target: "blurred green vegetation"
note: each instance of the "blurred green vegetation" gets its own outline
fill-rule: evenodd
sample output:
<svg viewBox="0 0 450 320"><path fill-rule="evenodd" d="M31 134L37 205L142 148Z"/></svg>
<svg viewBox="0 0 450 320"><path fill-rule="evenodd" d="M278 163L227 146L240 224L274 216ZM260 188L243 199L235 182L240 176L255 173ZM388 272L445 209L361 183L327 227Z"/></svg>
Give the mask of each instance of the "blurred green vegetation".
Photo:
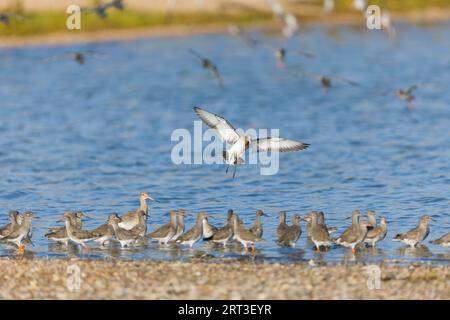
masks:
<svg viewBox="0 0 450 320"><path fill-rule="evenodd" d="M270 11L248 10L225 10L216 13L200 12L185 13L176 11L172 14L167 12L148 12L127 10L121 11L110 9L106 19L102 19L93 12L82 13L81 30L71 32L81 32L110 29L136 28L177 25L175 26L213 25L236 23L244 26L257 22L273 20L273 15ZM22 15L25 19L19 20L12 18L9 27L0 23L0 36L21 36L67 32L66 25L66 20L69 15L64 12L52 12L48 11L30 12L25 12L19 0L6 11ZM368 4L376 4L383 8L387 8L392 11L408 11L434 7L445 7L450 8L450 0L369 0ZM335 0L335 14L346 13L359 14L361 13L353 9L353 0ZM322 0L314 2L317 6L317 16L322 15ZM327 19L332 19L334 15L330 15ZM309 14L307 18L315 18ZM94 4L98 0L92 0Z"/></svg>
<svg viewBox="0 0 450 320"><path fill-rule="evenodd" d="M270 12L249 12L232 14L210 13L203 12L193 13L176 13L172 14L157 12L141 12L126 10L124 11L110 10L106 19L102 19L92 12L86 13L82 13L81 24L81 30L72 32L81 32L108 29L117 29L147 27L166 26L174 25L181 26L224 24L235 23L243 25L247 25L255 22L268 21L274 17ZM7 36L22 36L38 34L47 34L67 31L66 26L66 20L69 14L58 12L40 12L24 13L19 12L24 16L25 20L17 20L12 18L9 27L0 23L0 35Z"/></svg>
<svg viewBox="0 0 450 320"><path fill-rule="evenodd" d="M403 12L407 11L424 9L432 7L438 7L436 8L445 7L450 7L450 0L367 0L367 5L378 5L382 8L386 8L392 11ZM338 12L348 11L352 10L353 4L353 0L335 0L335 11Z"/></svg>

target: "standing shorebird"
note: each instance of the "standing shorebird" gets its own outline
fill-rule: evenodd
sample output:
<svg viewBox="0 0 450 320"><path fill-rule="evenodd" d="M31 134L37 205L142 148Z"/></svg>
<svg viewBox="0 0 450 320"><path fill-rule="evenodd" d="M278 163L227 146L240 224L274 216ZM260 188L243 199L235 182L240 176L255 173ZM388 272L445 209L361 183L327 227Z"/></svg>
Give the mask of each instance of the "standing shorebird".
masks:
<svg viewBox="0 0 450 320"><path fill-rule="evenodd" d="M450 247L450 232L437 239L429 241L431 242L429 243L437 244L446 247Z"/></svg>
<svg viewBox="0 0 450 320"><path fill-rule="evenodd" d="M176 235L178 226L177 227L178 213L174 211L170 211L170 221L169 223L164 225L152 232L147 235L149 237L158 241L159 244L162 244L167 245L170 240Z"/></svg>
<svg viewBox="0 0 450 320"><path fill-rule="evenodd" d="M203 220L203 240L211 240L213 236L217 231L217 227L214 226L209 223L208 218L209 217L205 217Z"/></svg>
<svg viewBox="0 0 450 320"><path fill-rule="evenodd" d="M372 225L373 229L369 230L366 237L364 241L367 244L371 244L373 249L374 248L375 248L377 242L381 241L386 237L387 233L387 225L385 217L381 217L379 226L376 225L376 220L374 225ZM370 224L370 219L369 222Z"/></svg>
<svg viewBox="0 0 450 320"><path fill-rule="evenodd" d="M101 236L97 234L89 231L74 228L71 222L72 217L70 212L65 212L63 216L63 220L65 224L67 234L70 240L82 247L84 248L84 252L87 253L89 249L87 243L97 239Z"/></svg>
<svg viewBox="0 0 450 320"><path fill-rule="evenodd" d="M279 214L279 224L277 228L277 234L278 238L283 234L288 227L287 223L286 222L286 212L284 211L280 211Z"/></svg>
<svg viewBox="0 0 450 320"><path fill-rule="evenodd" d="M237 214L233 214L233 230L236 240L241 243L244 247L245 251L249 250L248 249L248 245L250 245L251 250L251 254L255 252L255 247L254 245L256 241L260 240L259 238L254 235L251 231L246 229L243 225L239 223L239 218Z"/></svg>
<svg viewBox="0 0 450 320"><path fill-rule="evenodd" d="M219 243L223 245L225 247L227 243L231 241L232 240L234 235L233 230L233 210L229 208L227 218L227 222L225 226L217 230L214 234L211 240L215 243Z"/></svg>
<svg viewBox="0 0 450 320"><path fill-rule="evenodd" d="M368 226L371 228L375 228L377 226L376 217L376 213L373 211L369 210L367 213L367 218Z"/></svg>
<svg viewBox="0 0 450 320"><path fill-rule="evenodd" d="M204 57L197 52L191 49L190 48L189 52L199 59L202 67L209 70L214 78L217 82L220 87L224 86L223 80L219 72L217 67L208 59Z"/></svg>
<svg viewBox="0 0 450 320"><path fill-rule="evenodd" d="M130 247L133 246L140 237L139 235L132 231L120 227L119 224L123 220L115 213L114 213L109 216L108 220L108 224L111 225L114 231L114 234L116 238L119 242L122 248L126 247Z"/></svg>
<svg viewBox="0 0 450 320"><path fill-rule="evenodd" d="M2 239L10 234L16 227L19 224L17 220L19 215L19 212L17 211L10 211L9 214L10 223L0 228L0 239Z"/></svg>
<svg viewBox="0 0 450 320"><path fill-rule="evenodd" d="M313 219L305 219L307 222L305 227L308 237L310 237L313 221ZM318 212L314 210L315 211L311 211L309 215L307 217L310 215L314 215L315 217L315 221L318 221Z"/></svg>
<svg viewBox="0 0 450 320"><path fill-rule="evenodd" d="M261 221L261 217L265 215L263 211L261 210L257 210L254 224L249 230L251 232L259 239L261 239L263 234L263 229Z"/></svg>
<svg viewBox="0 0 450 320"><path fill-rule="evenodd" d="M178 238L176 242L180 244L189 245L191 249L195 243L199 241L202 237L203 233L203 221L207 214L203 212L199 212L197 216L196 222L194 227L187 231Z"/></svg>
<svg viewBox="0 0 450 320"><path fill-rule="evenodd" d="M341 236L336 239L335 242L340 245L351 248L353 254L357 253L356 252L356 246L364 241L368 232L368 223L365 221L360 221L361 214L358 210L352 211L352 222L351 226L346 229L341 235Z"/></svg>
<svg viewBox="0 0 450 320"><path fill-rule="evenodd" d="M175 235L174 235L170 241L171 242L176 242L177 239L183 234L185 229L184 220L184 213L182 209L178 209L177 216L177 226Z"/></svg>
<svg viewBox="0 0 450 320"><path fill-rule="evenodd" d="M282 234L278 236L277 244L281 245L295 247L295 245L301 234L301 227L299 223L300 219L300 215L294 214L291 219L292 223L292 225L287 227L283 232Z"/></svg>
<svg viewBox="0 0 450 320"><path fill-rule="evenodd" d="M22 242L30 233L32 228L31 223L32 218L36 218L34 214L31 212L25 212L23 215L23 219L21 223L16 225L15 226L11 233L10 233L5 237L2 239L8 242L11 242L17 245L19 249L19 254L23 254L25 248Z"/></svg>
<svg viewBox="0 0 450 320"><path fill-rule="evenodd" d="M159 202L158 201L151 197L145 192L141 192L140 195L140 207L134 211L131 211L127 213L121 217L121 221L118 226L129 231L131 229L140 223L140 215L139 211L144 211L145 213L146 221L148 217L148 206L146 200L151 200L157 202Z"/></svg>
<svg viewBox="0 0 450 320"><path fill-rule="evenodd" d="M428 235L430 231L429 223L432 219L430 215L425 215L420 218L419 223L417 227L405 233L399 234L396 235L393 240L397 241L401 241L410 246L411 247L415 247L421 243Z"/></svg>
<svg viewBox="0 0 450 320"><path fill-rule="evenodd" d="M310 224L309 234L310 240L314 243L317 252L320 252L320 248L323 247L327 248L332 245L333 241L330 236L327 228L324 223L319 223L318 219L319 215L315 210L307 216L305 220Z"/></svg>
<svg viewBox="0 0 450 320"><path fill-rule="evenodd" d="M65 226L61 227L59 227L49 228L48 232L43 236L47 237L50 240L67 245L70 239L69 238ZM74 213L70 213L70 222L73 228L78 230L82 228L82 222L81 218L85 216L83 212L72 212Z"/></svg>
<svg viewBox="0 0 450 320"><path fill-rule="evenodd" d="M233 175L234 179L236 172L236 165L245 163L243 156L246 150L250 148L255 152L265 151L266 152L291 152L303 150L308 148L309 144L277 137L270 137L254 139L250 136L239 132L224 118L216 114L207 111L198 107L194 107L194 111L204 123L217 132L222 140L232 146L227 150L223 152L223 159L227 165L226 172L228 172L229 166L234 166L235 169Z"/></svg>
<svg viewBox="0 0 450 320"><path fill-rule="evenodd" d="M325 224L325 220L324 213L322 211L317 213L317 223L324 226L327 230L329 234L331 234L337 231L337 228L335 227L329 227Z"/></svg>
<svg viewBox="0 0 450 320"><path fill-rule="evenodd" d="M147 231L147 213L143 210L138 210L137 213L139 220L138 224L137 224L131 229L129 230L131 231L137 235L141 237L144 237Z"/></svg>
<svg viewBox="0 0 450 320"><path fill-rule="evenodd" d="M111 241L114 237L114 231L113 227L109 224L105 223L96 228L89 232L98 235L98 238L93 241L97 243L101 246L104 246L110 243ZM78 228L81 229L81 228L82 227Z"/></svg>

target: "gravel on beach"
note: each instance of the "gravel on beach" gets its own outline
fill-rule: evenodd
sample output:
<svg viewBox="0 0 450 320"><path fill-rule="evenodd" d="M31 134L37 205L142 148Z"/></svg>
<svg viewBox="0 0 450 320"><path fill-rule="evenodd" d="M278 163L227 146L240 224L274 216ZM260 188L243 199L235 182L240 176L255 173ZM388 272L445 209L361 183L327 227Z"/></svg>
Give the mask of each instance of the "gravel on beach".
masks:
<svg viewBox="0 0 450 320"><path fill-rule="evenodd" d="M306 263L298 264L235 262L223 262L215 263L199 261L186 262L170 261L157 262L152 261L103 260L17 259L0 259L0 299L450 299L450 266L413 266L381 265L377 267L360 265L312 266ZM77 277L78 270L81 276Z"/></svg>

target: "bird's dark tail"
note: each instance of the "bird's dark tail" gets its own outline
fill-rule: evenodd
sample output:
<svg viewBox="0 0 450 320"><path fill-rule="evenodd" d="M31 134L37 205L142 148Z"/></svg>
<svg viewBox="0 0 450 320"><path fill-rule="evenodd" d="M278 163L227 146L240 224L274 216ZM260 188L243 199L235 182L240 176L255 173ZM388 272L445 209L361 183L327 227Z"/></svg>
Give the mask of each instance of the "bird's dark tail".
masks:
<svg viewBox="0 0 450 320"><path fill-rule="evenodd" d="M394 238L393 240L403 240L403 235L401 234L397 234Z"/></svg>

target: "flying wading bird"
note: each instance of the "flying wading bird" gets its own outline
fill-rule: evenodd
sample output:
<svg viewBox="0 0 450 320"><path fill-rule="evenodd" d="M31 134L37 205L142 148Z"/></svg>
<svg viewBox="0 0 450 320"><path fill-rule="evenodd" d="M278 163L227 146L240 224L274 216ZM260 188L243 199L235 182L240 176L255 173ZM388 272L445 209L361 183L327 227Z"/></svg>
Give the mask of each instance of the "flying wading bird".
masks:
<svg viewBox="0 0 450 320"><path fill-rule="evenodd" d="M407 106L409 110L415 108L415 104L416 98L413 94L413 91L417 90L419 86L415 84L404 89L400 88L392 92L383 92L384 97L385 96L389 95L393 95L397 96L400 100L405 101L407 102Z"/></svg>
<svg viewBox="0 0 450 320"><path fill-rule="evenodd" d="M219 72L217 67L208 59L202 56L197 52L191 49L190 48L189 52L198 58L201 62L201 66L204 68L209 70L217 82L220 87L223 87L224 83L222 78Z"/></svg>
<svg viewBox="0 0 450 320"><path fill-rule="evenodd" d="M78 64L80 65L84 65L86 61L87 58L102 58L106 57L106 54L98 52L92 51L77 51L75 52L69 52L59 55L43 59L45 60L43 61L47 61L68 60L72 60Z"/></svg>
<svg viewBox="0 0 450 320"><path fill-rule="evenodd" d="M108 15L107 12L108 9L113 8L122 11L124 8L123 0L113 0L107 3L101 4L97 6L89 8L82 8L81 11L84 12L95 12L100 18L105 19L106 19Z"/></svg>
<svg viewBox="0 0 450 320"><path fill-rule="evenodd" d="M255 152L265 151L268 152L291 152L303 150L309 147L309 144L292 140L276 137L271 137L252 139L252 137L238 132L231 124L228 120L216 114L207 111L198 107L194 107L194 111L206 125L215 130L219 135L221 140L231 145L229 149L223 152L223 158L226 164L227 164L226 173L228 173L229 166L234 166L233 178L235 177L236 171L236 165L245 163L244 162L243 156L246 150L250 148Z"/></svg>
<svg viewBox="0 0 450 320"><path fill-rule="evenodd" d="M0 23L2 23L6 26L9 26L12 18L20 21L25 19L24 18L24 17L20 15L13 13L8 13L4 12L6 13L0 13Z"/></svg>

